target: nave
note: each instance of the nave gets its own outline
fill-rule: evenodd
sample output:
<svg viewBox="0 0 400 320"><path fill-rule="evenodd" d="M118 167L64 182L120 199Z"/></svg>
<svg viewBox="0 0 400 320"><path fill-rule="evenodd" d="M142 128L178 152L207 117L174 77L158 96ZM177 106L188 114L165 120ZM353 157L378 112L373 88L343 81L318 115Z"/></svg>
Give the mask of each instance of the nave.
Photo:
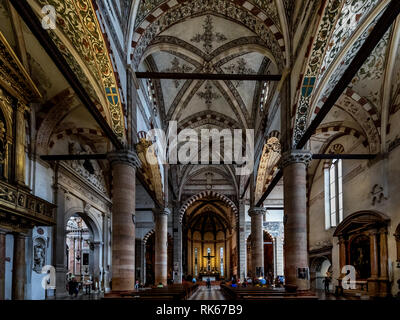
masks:
<svg viewBox="0 0 400 320"><path fill-rule="evenodd" d="M188 300L226 300L224 296L221 291L220 287L216 285L212 285L210 289L205 286L200 286L197 290Z"/></svg>
<svg viewBox="0 0 400 320"><path fill-rule="evenodd" d="M400 0L0 0L0 300L34 300L61 299L77 294L79 300L86 287L105 299L118 296L144 300L158 297L204 299L224 299L218 288L194 287L208 278L214 283L247 282L253 285L233 291L230 296L266 295L255 284L261 281L285 291L286 296L314 297L321 289L347 299L400 298L400 71Z"/></svg>

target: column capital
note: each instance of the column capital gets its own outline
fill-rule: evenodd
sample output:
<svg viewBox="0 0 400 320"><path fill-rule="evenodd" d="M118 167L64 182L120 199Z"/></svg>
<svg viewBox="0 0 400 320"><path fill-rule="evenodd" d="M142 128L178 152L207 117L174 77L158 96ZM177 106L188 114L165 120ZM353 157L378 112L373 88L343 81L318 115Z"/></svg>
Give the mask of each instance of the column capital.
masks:
<svg viewBox="0 0 400 320"><path fill-rule="evenodd" d="M163 208L154 208L152 209L155 214L164 215L168 216L171 212L171 210L169 208L165 207Z"/></svg>
<svg viewBox="0 0 400 320"><path fill-rule="evenodd" d="M250 217L258 215L263 215L266 211L266 209L262 207L253 207L248 210L248 213Z"/></svg>
<svg viewBox="0 0 400 320"><path fill-rule="evenodd" d="M136 152L131 150L120 150L122 151L117 151L111 152L107 154L107 158L110 162L111 166L112 165L119 163L127 164L132 166L133 167L138 168L141 166L141 162Z"/></svg>
<svg viewBox="0 0 400 320"><path fill-rule="evenodd" d="M282 168L284 168L289 165L295 163L304 163L307 167L308 165L312 159L312 155L310 151L298 150L291 150L284 152L282 155Z"/></svg>

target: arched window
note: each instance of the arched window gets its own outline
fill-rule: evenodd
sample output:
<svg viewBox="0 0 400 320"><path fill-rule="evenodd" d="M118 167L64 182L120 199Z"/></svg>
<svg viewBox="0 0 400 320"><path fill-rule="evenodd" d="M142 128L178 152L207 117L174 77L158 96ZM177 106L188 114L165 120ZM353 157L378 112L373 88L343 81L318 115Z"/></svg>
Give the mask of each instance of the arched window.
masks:
<svg viewBox="0 0 400 320"><path fill-rule="evenodd" d="M328 229L332 227L336 227L343 219L343 198L342 175L342 159L335 159L330 163L326 163L324 167L325 193L325 228Z"/></svg>

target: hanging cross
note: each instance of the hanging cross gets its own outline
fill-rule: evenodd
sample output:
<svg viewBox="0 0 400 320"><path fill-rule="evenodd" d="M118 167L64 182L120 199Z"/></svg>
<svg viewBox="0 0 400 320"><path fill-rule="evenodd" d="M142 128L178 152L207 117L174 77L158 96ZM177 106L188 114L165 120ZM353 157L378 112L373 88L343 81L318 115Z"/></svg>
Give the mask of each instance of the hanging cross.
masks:
<svg viewBox="0 0 400 320"><path fill-rule="evenodd" d="M211 271L211 258L215 258L215 256L211 256L210 252L208 252L207 256L202 256L205 258L207 258L207 270L210 271Z"/></svg>

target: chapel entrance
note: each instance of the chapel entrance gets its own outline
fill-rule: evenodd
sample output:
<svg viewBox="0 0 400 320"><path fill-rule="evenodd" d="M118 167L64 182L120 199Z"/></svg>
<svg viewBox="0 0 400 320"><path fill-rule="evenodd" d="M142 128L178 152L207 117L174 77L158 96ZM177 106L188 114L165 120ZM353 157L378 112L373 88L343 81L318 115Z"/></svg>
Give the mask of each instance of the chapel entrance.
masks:
<svg viewBox="0 0 400 320"><path fill-rule="evenodd" d="M74 278L79 282L90 280L93 280L94 274L94 254L93 233L83 219L77 214L75 214L69 218L66 228L66 256L67 280Z"/></svg>

